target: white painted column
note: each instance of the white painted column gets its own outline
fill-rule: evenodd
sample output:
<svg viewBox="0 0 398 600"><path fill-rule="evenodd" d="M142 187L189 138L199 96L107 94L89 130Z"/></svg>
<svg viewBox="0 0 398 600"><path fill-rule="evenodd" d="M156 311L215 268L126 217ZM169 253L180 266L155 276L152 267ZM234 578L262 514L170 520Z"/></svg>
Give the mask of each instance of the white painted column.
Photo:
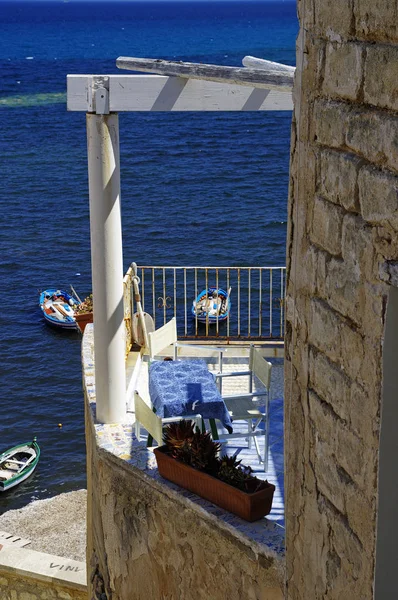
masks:
<svg viewBox="0 0 398 600"><path fill-rule="evenodd" d="M92 277L94 308L94 342L97 421L105 423L119 423L125 421L126 409L125 355L124 334L123 281L122 230L121 225L119 136L118 114L87 114L87 129L90 217Z"/></svg>

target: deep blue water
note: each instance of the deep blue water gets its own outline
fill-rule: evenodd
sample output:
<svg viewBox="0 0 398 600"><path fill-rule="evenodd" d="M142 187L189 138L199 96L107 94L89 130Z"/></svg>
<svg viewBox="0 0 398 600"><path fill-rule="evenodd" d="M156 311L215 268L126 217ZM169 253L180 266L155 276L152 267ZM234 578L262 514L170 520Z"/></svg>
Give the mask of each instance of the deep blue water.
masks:
<svg viewBox="0 0 398 600"><path fill-rule="evenodd" d="M295 2L67 3L0 1L0 77L1 235L0 272L2 310L0 314L0 450L38 435L43 457L34 477L0 497L0 512L25 505L31 500L85 487L85 451L79 334L53 331L44 325L38 306L38 289L74 286L81 296L90 292L90 258L85 114L65 112L66 75L70 73L118 73L114 61L119 55L163 58L239 66L246 54L294 65L297 28ZM277 266L285 264L290 113L222 113L156 114L120 114L124 263L175 265L260 265Z"/></svg>

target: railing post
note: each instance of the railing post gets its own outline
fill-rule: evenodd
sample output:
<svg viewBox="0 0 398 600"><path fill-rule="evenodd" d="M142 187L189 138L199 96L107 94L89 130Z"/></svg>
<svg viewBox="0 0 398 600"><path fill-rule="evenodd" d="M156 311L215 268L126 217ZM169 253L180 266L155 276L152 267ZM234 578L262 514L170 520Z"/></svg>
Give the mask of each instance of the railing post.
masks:
<svg viewBox="0 0 398 600"><path fill-rule="evenodd" d="M120 201L120 171L118 114L87 114L87 131L90 213L92 279L94 306L94 343L96 399L96 417L99 422L108 423L124 422L126 413L126 392L124 338L123 281L122 235Z"/></svg>

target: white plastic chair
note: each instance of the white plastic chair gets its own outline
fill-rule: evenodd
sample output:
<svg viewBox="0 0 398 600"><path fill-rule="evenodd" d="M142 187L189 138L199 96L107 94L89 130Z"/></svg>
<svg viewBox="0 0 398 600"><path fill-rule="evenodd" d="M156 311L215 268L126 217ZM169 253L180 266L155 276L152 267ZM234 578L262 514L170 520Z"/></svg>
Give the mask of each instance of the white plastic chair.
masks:
<svg viewBox="0 0 398 600"><path fill-rule="evenodd" d="M200 428L202 419L201 415L176 416L167 418L161 418L154 412L150 400L145 401L136 390L135 392L135 433L138 440L140 440L140 433L141 425L156 442L160 445L162 445L163 435L163 429L164 425L184 419L195 421L196 425ZM150 441L147 445L151 445Z"/></svg>
<svg viewBox="0 0 398 600"><path fill-rule="evenodd" d="M268 472L269 428L269 404L270 394L272 365L264 359L259 350L251 345L249 359L249 369L245 371L225 372L225 371L215 376L221 380L226 377L249 376L248 393L229 395L223 395L223 398L233 420L234 421L247 421L247 432L234 432L231 434L218 434L218 440L228 440L238 438L247 438L249 443L249 449L251 446L251 438L253 438L259 460L259 462L264 464L264 470ZM259 436L264 436L264 456L261 455L258 439ZM254 389L255 381L256 377L263 386L261 389ZM264 423L264 429L259 427Z"/></svg>
<svg viewBox="0 0 398 600"><path fill-rule="evenodd" d="M174 317L160 328L148 333L148 337L149 355L150 361L156 360L160 353L171 346L169 354L175 361L178 357L178 348L186 348L210 351L218 353L218 360L219 372L222 372L222 364L223 354L228 351L226 348L213 346L203 346L195 344L188 344L177 341L177 329L176 318ZM161 356L167 356L167 353Z"/></svg>

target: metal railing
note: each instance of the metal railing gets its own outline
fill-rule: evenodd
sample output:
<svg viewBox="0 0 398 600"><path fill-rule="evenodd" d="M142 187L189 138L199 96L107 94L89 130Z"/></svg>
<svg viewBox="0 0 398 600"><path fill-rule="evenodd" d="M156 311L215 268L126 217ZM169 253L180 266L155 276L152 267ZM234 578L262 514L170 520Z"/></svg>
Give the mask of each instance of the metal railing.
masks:
<svg viewBox="0 0 398 600"><path fill-rule="evenodd" d="M178 337L184 339L219 339L224 341L243 340L251 341L282 340L284 336L284 307L286 267L249 267L137 266L133 263L131 268L136 269L139 277L142 308L153 317L155 327L159 328L173 317L177 319ZM218 320L213 324L200 322L192 313L192 305L198 294L209 287L221 288L227 291L231 287L231 309L226 321Z"/></svg>

